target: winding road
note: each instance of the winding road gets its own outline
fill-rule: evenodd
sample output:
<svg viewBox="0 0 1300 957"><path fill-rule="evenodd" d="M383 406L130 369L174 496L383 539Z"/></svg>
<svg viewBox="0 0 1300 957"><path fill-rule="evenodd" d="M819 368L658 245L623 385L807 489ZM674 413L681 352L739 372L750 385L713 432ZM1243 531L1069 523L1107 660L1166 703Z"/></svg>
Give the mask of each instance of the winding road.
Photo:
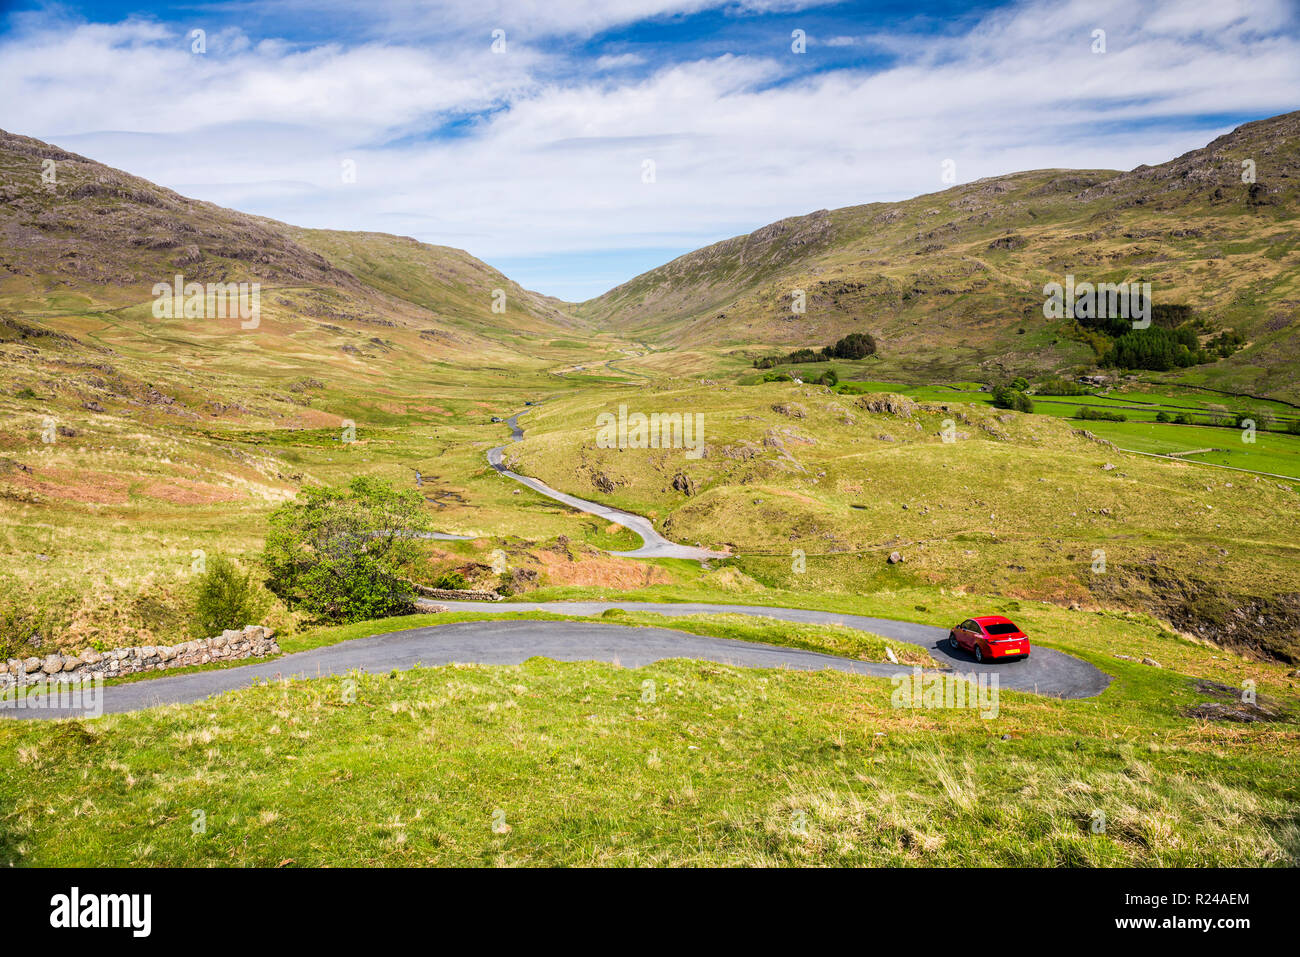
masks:
<svg viewBox="0 0 1300 957"><path fill-rule="evenodd" d="M498 472L546 496L578 510L592 514L627 528L642 538L643 544L640 548L628 551L610 551L613 555L627 557L681 558L702 560L725 557L727 553L674 543L662 536L647 518L609 506L572 496L554 489L539 480L516 473L505 467L503 454L508 444L491 449L488 453L489 464ZM524 432L518 423L519 416L530 410L522 410L506 420L511 429L511 444L522 440Z"/></svg>
<svg viewBox="0 0 1300 957"><path fill-rule="evenodd" d="M357 669L372 672L456 663L517 664L538 656L563 661L607 661L635 668L669 658L703 659L733 666L837 671L882 677L911 673L910 665L863 662L820 653L753 642L695 635L667 628L570 621L486 620L423 627L368 637L230 668L160 677L101 688L103 713L128 712L165 704L191 703L267 680L341 675ZM962 674L997 674L999 687L1065 698L1086 698L1102 693L1112 679L1088 662L1039 646L1024 660L977 665L966 652L949 648L946 628L848 614L778 607L699 603L557 601L543 603L447 602L458 611L497 614L535 610L577 616L595 616L613 608L670 615L735 614L813 624L836 624L926 648L938 663ZM559 492L541 482L504 468L504 445L489 450L488 459L494 469L548 497L634 530L645 542L640 549L612 554L634 557L714 558L725 554L669 542L644 517ZM27 718L83 717L82 709L17 708L10 702L0 704L0 717ZM522 412L508 418L514 443L524 436L517 420ZM431 538L460 538L442 533L424 533Z"/></svg>
<svg viewBox="0 0 1300 957"><path fill-rule="evenodd" d="M739 640L700 636L665 628L568 621L485 621L422 627L357 639L252 664L113 685L102 689L104 713L128 712L165 704L190 703L266 680L341 675L358 668L370 672L461 663L512 665L537 656L563 661L603 661L638 667L669 658L702 659L735 666L816 671L826 669L882 677L910 673L910 666L858 661L815 652ZM535 610L574 615L595 615L612 608L673 614L739 614L801 622L840 624L927 648L935 659L962 674L998 674L999 687L1065 698L1092 697L1107 688L1110 678L1090 664L1047 648L1037 647L1027 660L978 665L965 653L948 649L946 629L886 619L788 608L690 603L588 602L513 603L449 602L457 610L502 614ZM82 717L81 710L1 707L0 716L19 718Z"/></svg>

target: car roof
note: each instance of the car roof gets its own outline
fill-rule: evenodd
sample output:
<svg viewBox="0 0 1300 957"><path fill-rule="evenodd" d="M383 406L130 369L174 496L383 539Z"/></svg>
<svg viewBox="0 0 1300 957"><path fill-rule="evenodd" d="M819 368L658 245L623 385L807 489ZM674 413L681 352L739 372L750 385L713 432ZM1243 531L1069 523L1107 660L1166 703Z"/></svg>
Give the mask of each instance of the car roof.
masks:
<svg viewBox="0 0 1300 957"><path fill-rule="evenodd" d="M1007 618L1002 616L993 615L989 616L978 616L971 619L980 625L999 624L1015 624Z"/></svg>

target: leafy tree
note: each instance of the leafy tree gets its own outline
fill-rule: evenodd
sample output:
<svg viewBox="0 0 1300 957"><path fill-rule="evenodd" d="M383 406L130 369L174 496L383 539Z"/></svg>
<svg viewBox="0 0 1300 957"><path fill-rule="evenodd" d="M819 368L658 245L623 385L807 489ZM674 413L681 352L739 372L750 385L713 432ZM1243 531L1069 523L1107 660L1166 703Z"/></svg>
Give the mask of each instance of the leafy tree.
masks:
<svg viewBox="0 0 1300 957"><path fill-rule="evenodd" d="M832 354L835 358L852 359L860 359L873 354L878 350L875 340L867 333L851 333L838 341L832 349Z"/></svg>
<svg viewBox="0 0 1300 957"><path fill-rule="evenodd" d="M1033 413L1033 404L1031 399L1023 392L1004 385L995 388L993 394L993 403L995 407L1029 413Z"/></svg>
<svg viewBox="0 0 1300 957"><path fill-rule="evenodd" d="M1158 411L1155 417L1155 422L1166 423L1170 422L1172 418L1169 413L1162 411Z"/></svg>
<svg viewBox="0 0 1300 957"><path fill-rule="evenodd" d="M1012 380L1011 387L1012 389L1019 392L1026 392L1029 387L1029 383L1026 378L1019 376Z"/></svg>
<svg viewBox="0 0 1300 957"><path fill-rule="evenodd" d="M265 613L265 603L261 599L251 573L241 571L234 561L223 555L216 555L207 561L206 570L194 582L191 615L191 633L196 637L209 637L228 629L238 628L258 622Z"/></svg>
<svg viewBox="0 0 1300 957"><path fill-rule="evenodd" d="M314 486L303 487L297 499L273 511L263 557L268 570L267 586L292 608L297 606L325 620L348 622L407 613L413 608L413 588L405 578L420 556L412 533L428 529L421 496L413 489L399 491L383 480L363 477L354 479L345 489Z"/></svg>

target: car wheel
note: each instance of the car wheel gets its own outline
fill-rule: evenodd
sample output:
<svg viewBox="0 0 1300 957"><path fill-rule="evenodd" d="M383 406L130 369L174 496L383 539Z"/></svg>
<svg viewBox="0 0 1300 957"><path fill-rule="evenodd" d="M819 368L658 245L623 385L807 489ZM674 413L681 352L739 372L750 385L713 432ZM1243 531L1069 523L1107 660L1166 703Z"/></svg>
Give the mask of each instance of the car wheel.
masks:
<svg viewBox="0 0 1300 957"><path fill-rule="evenodd" d="M950 633L949 639L949 645L952 650L959 650L960 646L955 634Z"/></svg>
<svg viewBox="0 0 1300 957"><path fill-rule="evenodd" d="M983 653L978 641L974 646L973 652L975 661L978 663L982 663L984 659Z"/></svg>

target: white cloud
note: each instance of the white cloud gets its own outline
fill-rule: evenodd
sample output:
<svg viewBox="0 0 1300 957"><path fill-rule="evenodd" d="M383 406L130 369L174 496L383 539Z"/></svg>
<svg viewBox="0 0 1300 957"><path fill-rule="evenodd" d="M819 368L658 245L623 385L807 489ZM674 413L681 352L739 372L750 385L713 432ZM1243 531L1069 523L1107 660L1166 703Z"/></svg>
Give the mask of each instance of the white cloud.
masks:
<svg viewBox="0 0 1300 957"><path fill-rule="evenodd" d="M580 250L699 245L791 214L939 190L941 161L955 159L959 181L1034 167L1129 167L1166 160L1217 136L1194 118L1208 114L1269 114L1293 109L1300 84L1300 49L1284 3L1251 3L1248 13L1223 1L1116 3L1030 3L990 15L961 36L867 35L862 42L893 49L899 63L884 71L838 70L791 80L795 57L732 55L666 66L652 73L586 72L543 45L512 42L507 55L492 55L486 44L328 46L309 49L231 40L222 56L193 57L183 36L143 22L52 30L0 45L0 88L9 91L0 126L46 139L201 198L306 225L383 230L466 248L485 258L554 255ZM428 138L429 127L465 115L474 119L453 138ZM1091 30L1106 28L1109 53L1091 54ZM357 183L341 183L340 161L356 161ZM642 183L643 161L655 162L656 182ZM657 8L629 2L618 16ZM568 21L592 6L566 4Z"/></svg>
<svg viewBox="0 0 1300 957"><path fill-rule="evenodd" d="M646 61L644 56L633 53L625 53L614 55L606 55L598 57L595 63L596 68L603 71L643 65Z"/></svg>

